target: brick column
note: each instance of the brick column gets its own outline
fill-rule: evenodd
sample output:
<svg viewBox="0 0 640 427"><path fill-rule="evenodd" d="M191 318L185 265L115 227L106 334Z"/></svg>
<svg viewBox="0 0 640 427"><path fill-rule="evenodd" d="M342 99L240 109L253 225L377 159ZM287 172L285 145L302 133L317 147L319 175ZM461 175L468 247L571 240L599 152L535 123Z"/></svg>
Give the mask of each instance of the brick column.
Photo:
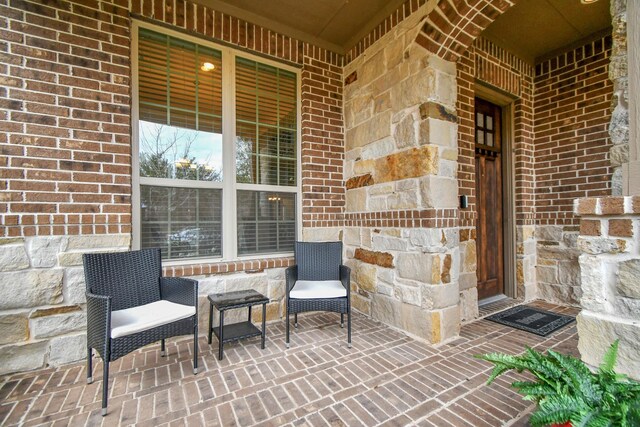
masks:
<svg viewBox="0 0 640 427"><path fill-rule="evenodd" d="M620 339L619 359L616 370L640 379L640 197L629 197L582 198L576 201L575 214L581 216L580 233L577 246L582 252L580 258L582 295L581 302L582 310L578 317L579 348L583 361L594 366L598 365L607 349L615 339Z"/></svg>

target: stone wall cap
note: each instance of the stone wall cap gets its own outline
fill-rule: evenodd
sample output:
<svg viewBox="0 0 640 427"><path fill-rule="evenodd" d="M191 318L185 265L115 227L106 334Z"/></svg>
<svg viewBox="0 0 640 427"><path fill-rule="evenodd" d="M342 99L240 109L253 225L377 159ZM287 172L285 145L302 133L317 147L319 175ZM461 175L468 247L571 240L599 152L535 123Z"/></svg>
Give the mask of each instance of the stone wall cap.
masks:
<svg viewBox="0 0 640 427"><path fill-rule="evenodd" d="M640 196L605 196L603 197L595 197L579 198L574 201L574 215L583 217L599 216L640 215Z"/></svg>

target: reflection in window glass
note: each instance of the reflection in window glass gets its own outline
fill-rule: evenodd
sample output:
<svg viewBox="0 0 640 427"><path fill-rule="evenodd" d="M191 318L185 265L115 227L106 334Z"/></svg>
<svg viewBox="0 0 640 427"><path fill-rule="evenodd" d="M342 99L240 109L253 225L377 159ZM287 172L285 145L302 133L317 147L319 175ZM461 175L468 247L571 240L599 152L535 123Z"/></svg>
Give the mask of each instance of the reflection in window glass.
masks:
<svg viewBox="0 0 640 427"><path fill-rule="evenodd" d="M295 193L290 193L238 190L237 195L238 247L238 255L289 252L293 250L293 246L295 239L295 228L296 210Z"/></svg>
<svg viewBox="0 0 640 427"><path fill-rule="evenodd" d="M163 258L168 259L202 257L221 256L222 252L221 216L222 204L222 191L218 189L201 189L157 187L141 185L141 248L161 248Z"/></svg>
<svg viewBox="0 0 640 427"><path fill-rule="evenodd" d="M145 29L139 29L138 77L139 85L139 131L140 177L146 177L217 182L222 180L222 55L217 50Z"/></svg>
<svg viewBox="0 0 640 427"><path fill-rule="evenodd" d="M139 120L140 176L147 177L207 181L222 182L222 135L218 133L213 133L184 128L175 127Z"/></svg>

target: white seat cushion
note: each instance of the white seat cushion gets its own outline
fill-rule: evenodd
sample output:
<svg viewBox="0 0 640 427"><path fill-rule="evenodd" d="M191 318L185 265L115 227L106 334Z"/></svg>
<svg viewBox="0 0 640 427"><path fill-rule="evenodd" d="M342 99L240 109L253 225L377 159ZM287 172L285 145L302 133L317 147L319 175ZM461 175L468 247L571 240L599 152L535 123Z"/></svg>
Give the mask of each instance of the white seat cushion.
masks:
<svg viewBox="0 0 640 427"><path fill-rule="evenodd" d="M195 307L179 304L164 300L160 300L155 302L139 306L121 310L113 311L111 316L111 338L117 338L136 333L150 329L195 315Z"/></svg>
<svg viewBox="0 0 640 427"><path fill-rule="evenodd" d="M340 281L335 280L323 281L314 281L298 280L290 292L290 298L299 299L337 298L347 296L346 290Z"/></svg>

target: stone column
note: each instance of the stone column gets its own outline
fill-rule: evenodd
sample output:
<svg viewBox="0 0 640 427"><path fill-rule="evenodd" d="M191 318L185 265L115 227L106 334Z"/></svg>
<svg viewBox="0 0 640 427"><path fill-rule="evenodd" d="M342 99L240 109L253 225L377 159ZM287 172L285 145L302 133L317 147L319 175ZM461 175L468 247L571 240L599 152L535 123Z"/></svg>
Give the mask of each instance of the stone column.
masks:
<svg viewBox="0 0 640 427"><path fill-rule="evenodd" d="M614 84L614 104L609 132L614 145L611 149L610 156L614 172L612 186L613 195L640 195L640 107L637 100L637 95L640 91L640 3L636 1L618 0L611 0L613 47L609 75Z"/></svg>
<svg viewBox="0 0 640 427"><path fill-rule="evenodd" d="M345 68L345 117L346 139L345 177L346 181L345 244L348 265L352 268L352 300L354 307L378 320L433 343L440 343L458 335L460 324L460 303L459 274L461 267L458 219L456 84L455 64L438 58L413 42L420 15L415 18L410 17Z"/></svg>
<svg viewBox="0 0 640 427"><path fill-rule="evenodd" d="M624 195L640 195L640 102L637 100L640 93L640 3L637 1L629 1L627 8L628 52L629 93L633 94L629 99L629 162L623 166L624 190ZM614 0L616 3L622 0Z"/></svg>
<svg viewBox="0 0 640 427"><path fill-rule="evenodd" d="M577 319L579 339L578 348L584 361L593 366L599 365L605 352L615 339L620 339L618 371L640 379L640 196L628 197L585 198L576 200L575 214L581 216L580 233L577 246L582 252L580 259L582 296L581 301L582 310Z"/></svg>

